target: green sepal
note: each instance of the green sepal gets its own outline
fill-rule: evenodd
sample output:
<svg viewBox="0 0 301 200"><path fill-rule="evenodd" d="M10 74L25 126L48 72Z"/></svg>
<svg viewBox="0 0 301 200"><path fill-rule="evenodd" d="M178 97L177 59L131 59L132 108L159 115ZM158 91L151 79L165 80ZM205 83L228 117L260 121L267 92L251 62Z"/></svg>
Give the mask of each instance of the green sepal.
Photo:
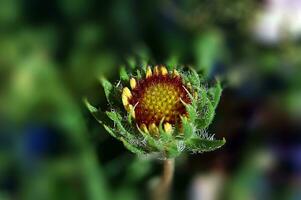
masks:
<svg viewBox="0 0 301 200"><path fill-rule="evenodd" d="M128 142L123 138L119 139L121 140L126 148L133 153L138 154L143 154L147 153L145 151L141 149L136 147Z"/></svg>
<svg viewBox="0 0 301 200"><path fill-rule="evenodd" d="M109 101L109 99L111 92L113 88L113 86L108 80L103 77L101 78L100 79L101 84L104 89L105 95L108 101Z"/></svg>
<svg viewBox="0 0 301 200"><path fill-rule="evenodd" d="M185 139L186 139L190 138L193 134L194 132L194 128L192 124L193 123L190 123L188 119L184 117L181 117L182 124L183 128L183 131Z"/></svg>
<svg viewBox="0 0 301 200"><path fill-rule="evenodd" d="M129 81L129 75L127 74L125 66L122 66L120 69L119 75L120 73L120 79L123 81Z"/></svg>
<svg viewBox="0 0 301 200"><path fill-rule="evenodd" d="M116 123L121 121L122 119L121 115L119 113L115 112L111 111L113 112L107 111L106 112L107 116L113 121Z"/></svg>
<svg viewBox="0 0 301 200"><path fill-rule="evenodd" d="M221 140L212 140L201 138L191 138L185 142L186 146L190 151L199 152L206 152L215 150L223 146L226 142L225 138L224 138Z"/></svg>
<svg viewBox="0 0 301 200"><path fill-rule="evenodd" d="M142 74L141 74L140 70L137 70L137 79L141 79L142 78Z"/></svg>
<svg viewBox="0 0 301 200"><path fill-rule="evenodd" d="M172 158L176 157L180 155L181 151L179 151L178 147L176 142L175 141L170 143L169 143L166 149L165 150L165 154L167 155L164 155L168 158Z"/></svg>
<svg viewBox="0 0 301 200"><path fill-rule="evenodd" d="M84 98L83 100L85 105L90 112L93 113L98 112L98 109L91 105L87 99L88 98Z"/></svg>
<svg viewBox="0 0 301 200"><path fill-rule="evenodd" d="M103 125L103 126L108 133L113 137L117 139L119 139L115 133L114 129L102 123Z"/></svg>
<svg viewBox="0 0 301 200"><path fill-rule="evenodd" d="M178 63L179 59L178 56L174 55L173 55L169 57L166 62L165 62L167 66L166 66L168 70L171 70L175 69L179 62Z"/></svg>
<svg viewBox="0 0 301 200"><path fill-rule="evenodd" d="M99 116L97 115L100 114L98 109L90 104L88 100L86 99L88 98L84 98L84 100L83 100L85 105L90 112L97 121L102 124L102 121L101 121Z"/></svg>
<svg viewBox="0 0 301 200"><path fill-rule="evenodd" d="M160 138L162 141L163 142L168 142L173 139L172 134L165 132L165 130L163 128L163 124L164 118L160 121L159 128L159 132Z"/></svg>
<svg viewBox="0 0 301 200"><path fill-rule="evenodd" d="M217 81L217 82L215 86L210 88L208 91L208 95L212 105L215 110L217 106L220 100L220 99L222 92L222 88L220 82L221 81Z"/></svg>
<svg viewBox="0 0 301 200"><path fill-rule="evenodd" d="M145 142L146 142L146 146L148 147L152 147L150 148L151 150L152 151L159 151L159 152L163 150L163 148L161 144L159 144L159 141L155 139L147 133L144 132L137 126L138 131L141 133L144 138Z"/></svg>
<svg viewBox="0 0 301 200"><path fill-rule="evenodd" d="M106 113L108 117L112 120L117 127L119 134L125 138L130 140L135 138L134 137L134 136L126 130L122 124L122 118L120 114L116 112L111 112L107 111Z"/></svg>
<svg viewBox="0 0 301 200"><path fill-rule="evenodd" d="M123 126L121 122L122 118L120 114L116 112L111 112L107 111L106 113L109 118L114 122L119 130L121 135L127 134L128 132Z"/></svg>
<svg viewBox="0 0 301 200"><path fill-rule="evenodd" d="M201 94L201 100L199 101L198 108L198 116L199 116L195 121L196 125L198 129L206 129L211 123L213 119L215 114L215 110L209 99L204 91L202 91Z"/></svg>
<svg viewBox="0 0 301 200"><path fill-rule="evenodd" d="M192 68L190 68L190 71L188 75L187 74L188 83L189 81L194 88L198 88L199 87L201 82L200 83L200 79L198 73Z"/></svg>
<svg viewBox="0 0 301 200"><path fill-rule="evenodd" d="M184 105L188 114L190 121L193 122L197 119L198 115L195 107L197 106L193 104L197 104L196 103L193 98L192 100L192 104L188 104L181 100L181 101Z"/></svg>

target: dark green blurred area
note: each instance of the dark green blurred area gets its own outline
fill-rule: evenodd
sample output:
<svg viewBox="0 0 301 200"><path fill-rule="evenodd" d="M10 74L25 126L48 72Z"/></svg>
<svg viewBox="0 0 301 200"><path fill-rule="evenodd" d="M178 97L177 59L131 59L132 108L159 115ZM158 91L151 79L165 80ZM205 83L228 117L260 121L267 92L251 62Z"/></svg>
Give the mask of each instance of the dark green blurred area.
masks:
<svg viewBox="0 0 301 200"><path fill-rule="evenodd" d="M224 86L224 92L214 121L208 132L227 139L227 144L216 152L181 156L177 161L175 177L172 193L172 199L227 199L231 200L260 199L301 199L301 193L301 126L301 46L300 39L286 37L271 44L256 39L252 28L257 18L257 14L262 10L264 2L247 0L161 1L146 1L130 0L126 1L66 0L41 1L35 0L0 0L0 183L0 199L27 199L31 200L74 199L111 199L122 200L147 199L150 187L160 173L162 162L138 158L124 149L123 145L110 137L85 108L82 100L85 96L104 111L108 108L98 79L103 76L117 83L120 65L128 65L135 57L147 59L150 64L162 64L171 63L191 65L207 74L209 81L218 76L222 81Z"/></svg>

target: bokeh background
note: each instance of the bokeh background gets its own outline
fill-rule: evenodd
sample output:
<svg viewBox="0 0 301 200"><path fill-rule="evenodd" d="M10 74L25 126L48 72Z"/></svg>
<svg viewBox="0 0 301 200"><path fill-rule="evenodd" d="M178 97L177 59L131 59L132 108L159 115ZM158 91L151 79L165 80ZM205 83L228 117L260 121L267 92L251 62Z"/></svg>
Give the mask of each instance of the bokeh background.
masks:
<svg viewBox="0 0 301 200"><path fill-rule="evenodd" d="M266 200L270 199L296 200L301 199L301 60L301 0L157 0L149 1L129 0L125 1L115 0L102 1L94 0L0 0L0 200L54 200L58 199L121 200L147 199L150 187L161 172L161 161L139 159L124 149L121 143L111 138L88 112L82 101L85 96L104 111L108 107L98 79L103 76L116 83L120 66L132 63L137 57L147 59L150 63L190 65L206 73L209 80L217 76L223 81L224 92L213 123L207 131L219 138L225 137L228 141L224 147L214 152L203 154L186 154L177 159L175 176L172 192L172 199L209 200Z"/></svg>

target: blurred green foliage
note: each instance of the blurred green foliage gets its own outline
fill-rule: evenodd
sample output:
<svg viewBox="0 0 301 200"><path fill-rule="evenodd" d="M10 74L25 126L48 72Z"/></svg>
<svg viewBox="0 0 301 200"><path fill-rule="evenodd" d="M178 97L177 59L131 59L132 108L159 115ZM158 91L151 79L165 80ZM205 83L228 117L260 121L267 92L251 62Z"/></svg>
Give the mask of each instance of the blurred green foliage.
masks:
<svg viewBox="0 0 301 200"><path fill-rule="evenodd" d="M186 199L190 181L196 174L214 170L220 166L229 177L224 193L231 199L244 198L244 195L253 194L257 182L265 178L265 168L257 167L258 146L278 148L274 140L285 135L291 140L299 141L299 134L291 134L300 123L301 108L300 81L301 49L300 40L282 40L273 45L265 45L255 40L252 31L252 25L259 10L263 7L262 2L249 0L183 1L154 1L142 2L133 0L123 1L69 0L53 1L23 0L0 0L0 184L0 199L141 199L147 196L148 179L159 172L157 163L134 158L118 143L110 139L85 108L82 99L85 95L104 112L107 108L105 95L98 85L99 78L104 77L114 81L118 79L120 64L132 65L128 56L154 58L148 61L153 64L164 63L168 65L183 64L197 66L212 78L218 76L226 87L224 99L217 111L217 121L211 129L220 137L229 138L225 150L207 156L185 155L180 158L173 191L173 199ZM292 199L299 185L292 184L291 177L284 184L266 191L267 198L277 196ZM278 170L274 165L277 174L288 176L285 170ZM285 154L294 156L298 150ZM274 157L278 155L275 150Z"/></svg>

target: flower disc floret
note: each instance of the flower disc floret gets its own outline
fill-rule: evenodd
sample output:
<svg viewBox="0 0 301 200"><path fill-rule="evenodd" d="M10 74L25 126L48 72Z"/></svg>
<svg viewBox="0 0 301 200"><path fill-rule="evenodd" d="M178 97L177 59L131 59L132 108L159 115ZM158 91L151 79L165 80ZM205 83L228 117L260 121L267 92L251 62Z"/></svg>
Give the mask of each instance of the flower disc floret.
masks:
<svg viewBox="0 0 301 200"><path fill-rule="evenodd" d="M169 73L165 67L154 67L153 72L149 66L147 69L146 77L136 81L136 79L130 78L131 92L126 86L123 90L122 99L126 110L131 112L136 122L140 127L152 129L154 126L158 127L160 123L166 124L165 127L169 127L169 124L174 125L180 123L182 117L187 115L187 112L184 103L189 104L191 103L186 85L183 82L182 78L176 70Z"/></svg>

